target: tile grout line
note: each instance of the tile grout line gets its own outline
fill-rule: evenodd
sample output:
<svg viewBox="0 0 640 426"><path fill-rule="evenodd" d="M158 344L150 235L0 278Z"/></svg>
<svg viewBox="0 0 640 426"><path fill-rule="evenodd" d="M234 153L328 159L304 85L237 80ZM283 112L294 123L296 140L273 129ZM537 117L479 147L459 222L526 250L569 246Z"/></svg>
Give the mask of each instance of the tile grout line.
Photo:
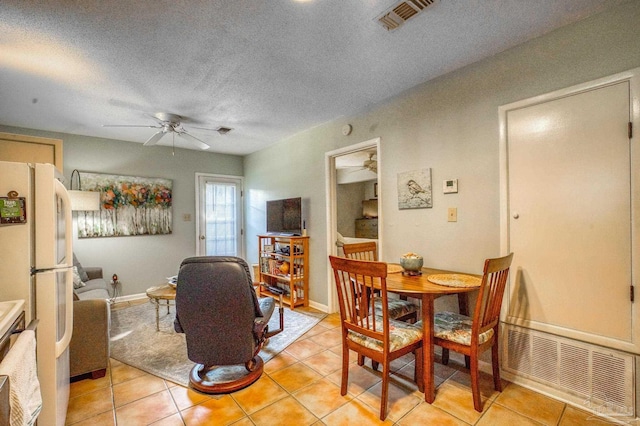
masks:
<svg viewBox="0 0 640 426"><path fill-rule="evenodd" d="M285 354L296 361L291 364L282 366L276 370L269 372L265 371L265 375L285 393L283 397L264 406L250 414L243 408L233 394L229 394L234 403L240 408L244 416L233 423L241 422L244 419L252 424L255 424L251 416L256 413L281 401L285 398L290 397L299 404L321 422L327 417L351 402L355 401L375 411L375 407L372 407L360 398L379 384L376 383L364 389L357 396L349 392L352 398L343 404L320 417L314 414L296 395L297 394L322 380L326 380L333 385L340 385L327 378L342 369L339 367L327 374L317 370L312 366L305 362L311 358L329 351L329 353L341 356L332 350L341 345L341 343L336 345L330 346L313 341L312 338L326 332L339 327L327 327L322 321L315 326L322 327L323 331L318 331L311 335L307 335L313 328L306 332L297 342L309 341L324 348L321 351L301 358L289 352L285 349L280 353ZM294 391L288 391L270 375L281 371L295 364L300 364L318 375L318 377L305 385L301 388ZM499 392L495 397L485 399L483 410L477 420L473 422L474 425L479 423L485 418L492 407L501 407L517 415L535 422L540 423L539 421L517 411L508 406L496 401L500 394ZM111 416L115 425L118 425L114 387L114 370L112 367L112 360L110 357L108 374L111 403ZM440 388L443 384L448 383L457 387L467 388L464 382L460 382L455 379L456 375L465 373L464 371L451 366L452 371L436 388ZM163 379L164 390L169 392L176 411L183 425L187 424L175 398L170 389L173 387L173 383ZM400 417L392 423L396 425L421 406L424 401L422 401L411 408ZM562 408L556 421L551 424L560 425L567 413L568 403L563 403ZM439 407L429 404L434 408L441 412L467 424L466 422L457 416ZM396 364L392 370L397 372L410 365L413 361L404 362L402 366ZM411 394L412 390L404 387L404 381L394 384L399 387L407 394ZM81 394L73 396L74 398L100 390L100 388L89 391L85 391ZM205 403L208 400L204 400L185 408L185 410ZM123 405L123 407L129 404L151 395L147 395ZM122 384L134 379L137 377L132 377L117 384ZM90 418L83 418L72 424L75 424L88 420ZM108 411L105 411L100 413L97 413L91 417L102 415ZM503 390L504 392L512 383L506 382L507 384ZM408 376L400 375L405 380L409 380ZM355 361L350 361L350 365L355 363ZM164 418L165 419L174 415L172 414ZM327 342L331 345L329 338L325 343ZM441 372L449 372L446 369ZM305 353L302 350L297 352ZM273 359L281 354L277 354ZM164 420L159 418L157 421ZM460 377L464 380L464 376ZM177 384L174 386L182 386Z"/></svg>

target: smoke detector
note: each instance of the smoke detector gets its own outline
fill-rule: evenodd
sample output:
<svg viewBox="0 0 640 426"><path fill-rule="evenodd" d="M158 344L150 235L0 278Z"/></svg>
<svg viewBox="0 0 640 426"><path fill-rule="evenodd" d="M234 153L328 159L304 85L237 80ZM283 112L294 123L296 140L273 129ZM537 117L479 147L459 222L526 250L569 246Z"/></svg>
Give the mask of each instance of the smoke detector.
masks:
<svg viewBox="0 0 640 426"><path fill-rule="evenodd" d="M389 31L395 30L407 21L436 2L438 0L407 0L397 3L375 18L377 22Z"/></svg>

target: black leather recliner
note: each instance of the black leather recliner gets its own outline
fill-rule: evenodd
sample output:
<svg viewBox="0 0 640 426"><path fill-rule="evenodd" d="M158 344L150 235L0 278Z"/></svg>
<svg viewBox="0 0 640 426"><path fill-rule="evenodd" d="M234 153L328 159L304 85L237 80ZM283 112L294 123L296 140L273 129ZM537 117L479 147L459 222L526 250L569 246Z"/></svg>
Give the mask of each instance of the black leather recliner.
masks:
<svg viewBox="0 0 640 426"><path fill-rule="evenodd" d="M268 323L275 308L275 300L271 298L258 299L254 290L248 265L243 259L236 257L205 256L187 258L181 264L177 281L175 331L186 335L188 359L196 363L190 374L190 383L195 389L207 393L229 393L243 388L255 382L262 374L264 363L258 354L265 340L283 330L283 309L280 303L280 329L269 332Z"/></svg>

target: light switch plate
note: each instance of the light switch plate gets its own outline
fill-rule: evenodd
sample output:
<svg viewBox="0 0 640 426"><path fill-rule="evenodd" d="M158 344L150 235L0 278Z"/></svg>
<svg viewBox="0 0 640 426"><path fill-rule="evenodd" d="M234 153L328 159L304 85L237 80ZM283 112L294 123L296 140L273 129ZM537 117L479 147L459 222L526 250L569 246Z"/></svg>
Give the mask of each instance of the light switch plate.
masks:
<svg viewBox="0 0 640 426"><path fill-rule="evenodd" d="M448 222L457 222L457 208L453 207L449 208L448 209Z"/></svg>
<svg viewBox="0 0 640 426"><path fill-rule="evenodd" d="M443 183L443 192L444 194L453 193L457 193L458 191L458 179L451 179L449 180L444 180Z"/></svg>

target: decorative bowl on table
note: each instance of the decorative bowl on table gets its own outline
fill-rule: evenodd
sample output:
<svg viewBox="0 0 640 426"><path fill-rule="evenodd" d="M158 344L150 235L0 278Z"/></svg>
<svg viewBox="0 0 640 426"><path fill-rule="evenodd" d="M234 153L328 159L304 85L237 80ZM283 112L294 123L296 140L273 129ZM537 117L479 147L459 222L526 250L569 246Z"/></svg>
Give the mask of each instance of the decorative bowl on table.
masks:
<svg viewBox="0 0 640 426"><path fill-rule="evenodd" d="M404 270L402 274L409 275L420 275L422 274L421 270L423 265L423 257L418 254L410 252L401 256L400 260L400 264Z"/></svg>

